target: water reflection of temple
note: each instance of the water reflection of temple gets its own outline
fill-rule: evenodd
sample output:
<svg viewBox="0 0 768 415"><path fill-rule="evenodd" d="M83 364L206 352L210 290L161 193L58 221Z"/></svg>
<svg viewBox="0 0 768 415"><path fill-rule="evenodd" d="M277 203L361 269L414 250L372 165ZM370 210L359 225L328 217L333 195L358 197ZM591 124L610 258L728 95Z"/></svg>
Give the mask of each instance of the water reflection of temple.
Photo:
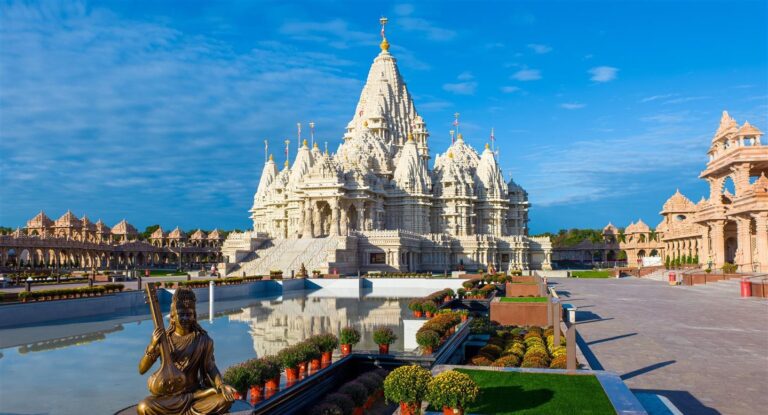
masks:
<svg viewBox="0 0 768 415"><path fill-rule="evenodd" d="M122 325L118 325L110 329L89 333L79 334L58 338L43 340L32 343L19 346L18 351L21 354L25 354L31 352L37 352L51 350L73 346L82 345L106 339L107 334L124 330Z"/></svg>
<svg viewBox="0 0 768 415"><path fill-rule="evenodd" d="M372 338L373 329L380 326L391 326L401 338L392 346L392 350L402 350L403 344L402 340L403 334L402 317L407 309L407 300L389 299L370 299L360 300L356 298L297 298L283 301L266 301L261 304L244 308L241 314L229 316L230 320L249 323L249 331L253 339L256 355L261 356L275 354L287 346L295 344L315 334L331 332L338 335L340 329L350 324L360 330L363 339L357 348L363 350L376 348Z"/></svg>

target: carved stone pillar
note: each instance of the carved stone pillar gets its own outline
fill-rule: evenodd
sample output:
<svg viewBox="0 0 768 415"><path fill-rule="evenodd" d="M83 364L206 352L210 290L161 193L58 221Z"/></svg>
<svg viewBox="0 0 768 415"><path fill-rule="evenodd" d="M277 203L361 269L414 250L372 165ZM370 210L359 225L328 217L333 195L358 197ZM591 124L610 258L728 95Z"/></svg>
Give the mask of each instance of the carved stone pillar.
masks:
<svg viewBox="0 0 768 415"><path fill-rule="evenodd" d="M320 237L322 234L322 227L320 210L318 209L314 209L312 219L313 219L312 230L313 230L312 237Z"/></svg>
<svg viewBox="0 0 768 415"><path fill-rule="evenodd" d="M337 199L333 199L328 203L330 203L331 209L332 215L331 213L331 218L330 235L335 236L339 235L339 229L340 211Z"/></svg>
<svg viewBox="0 0 768 415"><path fill-rule="evenodd" d="M711 231L711 250L715 268L720 268L725 262L725 247L724 232L725 220L717 220L710 223Z"/></svg>
<svg viewBox="0 0 768 415"><path fill-rule="evenodd" d="M710 248L710 231L708 226L703 226L702 229L700 249L698 255L700 264L707 264L712 258Z"/></svg>
<svg viewBox="0 0 768 415"><path fill-rule="evenodd" d="M756 236L757 256L756 260L759 264L760 271L764 272L768 271L768 212L761 212L761 213L754 215L756 226Z"/></svg>
<svg viewBox="0 0 768 415"><path fill-rule="evenodd" d="M307 201L305 205L304 215L304 219L302 237L305 238L312 238L312 232L313 228L312 224L313 220L313 212L312 205L311 201Z"/></svg>
<svg viewBox="0 0 768 415"><path fill-rule="evenodd" d="M340 212L339 224L340 226L340 235L344 235L344 236L348 235L348 210L346 209L341 209Z"/></svg>
<svg viewBox="0 0 768 415"><path fill-rule="evenodd" d="M752 272L752 252L750 231L751 225L751 218L738 217L736 218L737 230L737 250L736 261L739 266L739 269L743 272Z"/></svg>
<svg viewBox="0 0 768 415"><path fill-rule="evenodd" d="M710 193L709 202L718 205L722 204L721 194L725 180L725 178L710 178L712 177L706 179L710 186Z"/></svg>
<svg viewBox="0 0 768 415"><path fill-rule="evenodd" d="M750 163L744 163L731 167L731 169L733 176L735 191L735 196L742 196L743 192L748 189L750 185L749 180L749 175L751 167Z"/></svg>
<svg viewBox="0 0 768 415"><path fill-rule="evenodd" d="M356 228L355 230L360 231L365 230L364 224L365 222L365 208L364 201L360 200L354 200L354 206L356 210L357 215Z"/></svg>

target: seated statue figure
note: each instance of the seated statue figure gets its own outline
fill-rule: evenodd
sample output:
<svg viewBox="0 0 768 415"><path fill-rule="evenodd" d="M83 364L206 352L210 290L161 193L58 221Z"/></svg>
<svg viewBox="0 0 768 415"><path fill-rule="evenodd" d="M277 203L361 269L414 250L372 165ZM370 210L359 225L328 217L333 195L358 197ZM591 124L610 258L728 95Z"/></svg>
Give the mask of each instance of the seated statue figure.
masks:
<svg viewBox="0 0 768 415"><path fill-rule="evenodd" d="M159 344L163 335L167 335L171 348L171 362L183 374L184 386L181 393L170 395L149 396L139 403L137 409L138 415L157 415L180 414L190 415L207 414L226 414L234 401L235 389L224 383L214 360L214 342L197 322L195 306L196 299L194 293L191 289L179 287L173 295L171 309L170 324L164 334L162 328L156 329L149 345L139 364L139 371L142 375L151 368L160 355Z"/></svg>

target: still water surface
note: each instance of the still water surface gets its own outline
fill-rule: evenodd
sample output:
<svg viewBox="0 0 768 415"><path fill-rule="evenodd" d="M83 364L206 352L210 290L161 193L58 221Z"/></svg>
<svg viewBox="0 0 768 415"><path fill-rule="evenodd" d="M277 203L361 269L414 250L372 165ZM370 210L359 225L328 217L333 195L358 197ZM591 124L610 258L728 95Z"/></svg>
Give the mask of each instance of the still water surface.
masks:
<svg viewBox="0 0 768 415"><path fill-rule="evenodd" d="M111 414L120 409L134 404L147 395L146 381L154 368L143 376L139 375L137 367L151 336L153 327L146 310L138 309L129 314L102 316L97 319L69 321L0 331L0 414ZM403 351L403 317L408 315L407 298L379 298L363 293L358 297L331 297L316 293L300 292L290 297L265 297L215 302L214 319L209 318L208 303L198 303L198 314L201 325L214 340L217 365L222 372L226 367L249 358L272 354L311 335L326 332L338 333L341 327L352 324L362 332L362 340L356 350L377 349L371 337L374 327L387 325L394 328L400 339L391 347L391 351ZM409 292L409 296L425 295L429 292Z"/></svg>

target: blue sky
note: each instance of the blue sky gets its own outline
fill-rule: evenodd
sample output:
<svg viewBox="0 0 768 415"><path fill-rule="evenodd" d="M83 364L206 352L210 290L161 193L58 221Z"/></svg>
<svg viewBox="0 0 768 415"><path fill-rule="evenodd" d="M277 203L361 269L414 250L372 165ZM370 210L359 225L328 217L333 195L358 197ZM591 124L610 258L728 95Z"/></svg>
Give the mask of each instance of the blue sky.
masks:
<svg viewBox="0 0 768 415"><path fill-rule="evenodd" d="M155 223L185 228L248 228L248 212L264 160L263 139L270 139L273 152L282 161L280 142L295 137L296 123L316 122L316 138L335 149L352 114L370 64L378 51L380 15L389 16L388 39L420 113L427 122L433 154L447 148L453 112L461 112L461 128L468 142L481 149L494 127L504 172L528 190L531 203L531 230L535 233L573 227L601 227L610 220L621 227L640 217L655 226L662 203L678 188L696 202L706 192L706 184L697 178L706 161L706 151L723 109L768 131L768 8L765 1L591 2L213 2L0 2L0 225L18 227L43 208L54 219L68 210L113 224L125 217L139 228Z"/></svg>

